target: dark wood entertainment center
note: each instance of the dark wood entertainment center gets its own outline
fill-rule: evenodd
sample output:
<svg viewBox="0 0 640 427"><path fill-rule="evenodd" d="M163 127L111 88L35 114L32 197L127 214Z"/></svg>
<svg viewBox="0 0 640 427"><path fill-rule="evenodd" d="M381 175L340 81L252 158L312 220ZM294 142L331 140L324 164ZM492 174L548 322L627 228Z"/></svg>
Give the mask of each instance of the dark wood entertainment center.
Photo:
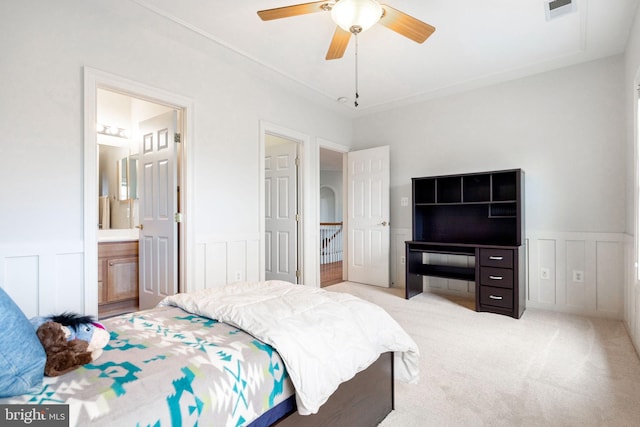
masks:
<svg viewBox="0 0 640 427"><path fill-rule="evenodd" d="M519 169L452 175L412 178L412 240L406 242L406 299L423 292L423 275L470 281L475 281L476 311L489 312L520 318L525 309L525 250L522 237L524 230L524 172ZM472 267L431 264L424 262L424 253L435 253L474 256L476 264Z"/></svg>

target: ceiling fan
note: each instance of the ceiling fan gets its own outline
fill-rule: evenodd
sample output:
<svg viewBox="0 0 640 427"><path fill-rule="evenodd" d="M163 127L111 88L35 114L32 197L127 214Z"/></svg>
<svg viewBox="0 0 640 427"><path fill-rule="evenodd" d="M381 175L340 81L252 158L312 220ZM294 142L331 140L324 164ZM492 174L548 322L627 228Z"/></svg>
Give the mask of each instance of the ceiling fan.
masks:
<svg viewBox="0 0 640 427"><path fill-rule="evenodd" d="M326 55L327 60L337 59L343 56L352 34L356 35L377 23L381 24L395 32L408 38L418 43L422 43L435 31L434 27L387 5L381 5L375 0L326 0L257 11L260 18L265 21L319 12L331 12L332 18L337 25L334 35Z"/></svg>

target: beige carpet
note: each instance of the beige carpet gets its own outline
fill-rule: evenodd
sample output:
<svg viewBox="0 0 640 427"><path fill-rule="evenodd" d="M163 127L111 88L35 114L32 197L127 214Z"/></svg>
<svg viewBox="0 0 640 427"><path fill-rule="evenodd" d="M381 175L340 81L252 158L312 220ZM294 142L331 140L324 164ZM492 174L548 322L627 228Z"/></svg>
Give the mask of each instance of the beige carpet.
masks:
<svg viewBox="0 0 640 427"><path fill-rule="evenodd" d="M504 316L473 311L473 302L431 294L421 294L409 300L403 299L404 289L389 289L344 282L324 289L349 293L381 305L402 325L418 344L421 354L421 379L417 386L396 381L395 410L379 425L383 427L440 426L640 426L640 362L622 322L528 309L519 320Z"/></svg>

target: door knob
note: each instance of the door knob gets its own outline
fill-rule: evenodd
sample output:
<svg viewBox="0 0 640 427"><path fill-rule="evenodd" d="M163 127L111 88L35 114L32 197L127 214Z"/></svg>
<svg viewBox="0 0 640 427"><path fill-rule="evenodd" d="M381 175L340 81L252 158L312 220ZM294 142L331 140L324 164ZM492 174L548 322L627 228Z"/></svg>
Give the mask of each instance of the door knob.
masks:
<svg viewBox="0 0 640 427"><path fill-rule="evenodd" d="M388 223L385 221L383 221L383 222L378 225L386 226L391 224L389 223Z"/></svg>
<svg viewBox="0 0 640 427"><path fill-rule="evenodd" d="M137 228L141 230L143 230L143 224L139 224L141 225L136 225L135 228Z"/></svg>

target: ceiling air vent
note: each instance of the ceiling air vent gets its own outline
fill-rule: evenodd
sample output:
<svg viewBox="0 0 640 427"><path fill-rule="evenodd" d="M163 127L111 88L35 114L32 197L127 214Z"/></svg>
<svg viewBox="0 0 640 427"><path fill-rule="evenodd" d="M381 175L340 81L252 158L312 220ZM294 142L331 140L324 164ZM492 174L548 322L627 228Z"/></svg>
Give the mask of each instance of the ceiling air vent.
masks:
<svg viewBox="0 0 640 427"><path fill-rule="evenodd" d="M551 20L563 15L576 11L576 6L577 0L553 0L551 1L545 1L545 13L547 21Z"/></svg>

